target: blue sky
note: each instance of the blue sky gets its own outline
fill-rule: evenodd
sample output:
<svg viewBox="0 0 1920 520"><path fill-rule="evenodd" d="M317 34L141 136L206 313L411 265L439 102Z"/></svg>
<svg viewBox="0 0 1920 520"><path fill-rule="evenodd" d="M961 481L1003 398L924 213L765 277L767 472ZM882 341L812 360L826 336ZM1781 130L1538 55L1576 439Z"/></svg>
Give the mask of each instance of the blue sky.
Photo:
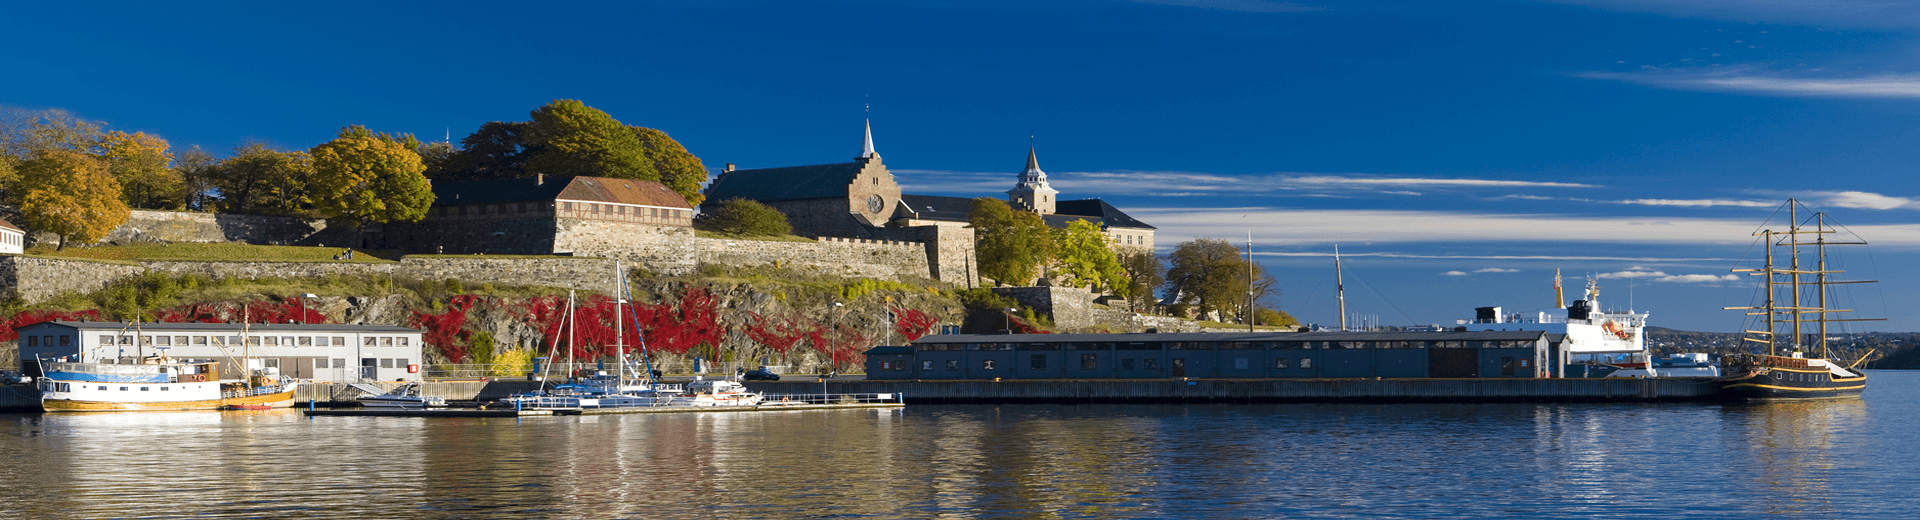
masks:
<svg viewBox="0 0 1920 520"><path fill-rule="evenodd" d="M1162 248L1198 235L1242 241L1251 230L1261 262L1281 279L1283 308L1310 322L1334 322L1330 253L1337 242L1348 260L1348 307L1387 324L1449 323L1486 304L1527 311L1550 305L1552 272L1561 269L1570 288L1599 276L1605 305L1651 312L1653 325L1720 332L1741 329L1741 316L1720 306L1747 304L1751 286L1725 277L1751 246L1750 234L1786 197L1800 197L1872 243L1840 258L1853 277L1884 282L1847 288L1846 304L1891 321L1856 324L1850 330L1920 330L1913 264L1920 258L1920 184L1913 180L1920 153L1920 6L1880 1L1376 1L1149 0L1145 1L707 2L284 4L31 3L9 7L9 30L0 34L0 104L58 108L222 154L249 138L288 148L310 148L349 124L456 140L490 120L519 120L552 98L580 99L628 123L667 130L710 166L766 167L848 161L858 152L863 103L870 96L878 151L912 193L999 196L1023 165L1030 132L1062 197L1103 197L1159 228Z"/></svg>

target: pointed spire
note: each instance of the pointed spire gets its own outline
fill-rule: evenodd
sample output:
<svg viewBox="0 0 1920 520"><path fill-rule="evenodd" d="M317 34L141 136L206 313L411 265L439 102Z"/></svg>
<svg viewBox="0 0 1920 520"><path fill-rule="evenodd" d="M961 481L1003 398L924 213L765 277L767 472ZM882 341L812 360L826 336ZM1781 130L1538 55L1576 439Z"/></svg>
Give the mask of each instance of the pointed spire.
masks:
<svg viewBox="0 0 1920 520"><path fill-rule="evenodd" d="M1025 172L1028 173L1041 172L1037 164L1037 158L1035 150L1032 146L1030 146L1029 157L1027 163Z"/></svg>
<svg viewBox="0 0 1920 520"><path fill-rule="evenodd" d="M872 158L878 155L875 149L872 136L870 118L866 124L863 146L863 150L859 158L864 159Z"/></svg>

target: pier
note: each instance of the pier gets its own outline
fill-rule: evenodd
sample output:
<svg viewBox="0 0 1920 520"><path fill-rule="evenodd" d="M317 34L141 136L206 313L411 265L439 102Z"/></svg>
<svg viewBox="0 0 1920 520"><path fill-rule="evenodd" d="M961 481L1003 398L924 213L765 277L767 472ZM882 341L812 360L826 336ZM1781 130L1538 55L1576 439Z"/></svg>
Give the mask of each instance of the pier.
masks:
<svg viewBox="0 0 1920 520"><path fill-rule="evenodd" d="M912 404L1117 403L1265 403L1323 402L1417 403L1430 402L1669 402L1710 401L1718 399L1708 378L1603 378L1581 379L1496 378L1454 379L1416 378L1370 378L1362 379L1195 379L1005 380L827 380L828 393L900 393ZM817 379L809 381L747 382L749 389L766 393L822 393L822 384Z"/></svg>

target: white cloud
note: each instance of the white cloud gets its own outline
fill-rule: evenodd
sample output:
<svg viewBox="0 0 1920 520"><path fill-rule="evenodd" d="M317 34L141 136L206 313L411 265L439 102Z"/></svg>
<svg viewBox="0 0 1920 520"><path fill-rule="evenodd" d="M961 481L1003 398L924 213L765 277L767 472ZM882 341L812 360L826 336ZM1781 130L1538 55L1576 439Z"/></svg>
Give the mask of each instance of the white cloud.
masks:
<svg viewBox="0 0 1920 520"><path fill-rule="evenodd" d="M1637 278L1662 277L1671 276L1666 273L1661 271L1635 270L1627 270L1610 273L1601 273L1596 275L1597 278L1604 279L1616 278L1621 279Z"/></svg>
<svg viewBox="0 0 1920 520"><path fill-rule="evenodd" d="M1824 204L1847 208L1884 210L1901 208L1920 209L1920 204L1916 204L1915 200L1907 198L1890 196L1867 192L1853 191L1839 191L1837 192L1821 192L1814 194L1815 200L1822 200Z"/></svg>
<svg viewBox="0 0 1920 520"><path fill-rule="evenodd" d="M1245 12L1277 13L1296 12L1308 12L1326 10L1322 7L1304 6L1287 2L1279 2L1260 0L1128 0L1133 2L1154 4Z"/></svg>
<svg viewBox="0 0 1920 520"><path fill-rule="evenodd" d="M1295 209L1264 207L1130 207L1125 210L1134 217L1159 228L1157 243L1170 245L1196 237L1241 237L1251 228L1260 242L1283 245L1352 243L1521 242L1542 244L1605 243L1634 245L1747 245L1758 219L1661 218L1534 214L1478 214L1442 211ZM1920 224L1849 225L1848 229L1878 246L1900 248L1920 248Z"/></svg>
<svg viewBox="0 0 1920 520"><path fill-rule="evenodd" d="M1731 274L1723 275L1701 274L1691 274L1687 275L1677 275L1658 278L1653 281L1660 282L1685 283L1706 283L1739 281L1741 277Z"/></svg>
<svg viewBox="0 0 1920 520"><path fill-rule="evenodd" d="M1468 273L1461 271L1449 271L1441 274L1448 276L1466 276Z"/></svg>
<svg viewBox="0 0 1920 520"><path fill-rule="evenodd" d="M1479 273L1511 273L1518 272L1521 270L1515 269L1506 269L1494 267L1490 267L1477 270L1472 272Z"/></svg>
<svg viewBox="0 0 1920 520"><path fill-rule="evenodd" d="M1768 207L1777 206L1781 203L1777 201L1762 201L1719 199L1634 199L1617 201L1621 204L1659 206L1704 207L1726 206L1739 207Z"/></svg>
<svg viewBox="0 0 1920 520"><path fill-rule="evenodd" d="M1169 196L1174 195L1249 195L1288 193L1297 196L1326 196L1355 192L1421 195L1420 190L1458 190L1544 188L1596 188L1600 186L1578 183L1483 179L1375 176L1358 174L1281 173L1237 175L1171 171L1058 172L1049 174L1050 183L1063 191L1100 196L1133 195ZM977 172L899 169L894 171L899 178L910 180L902 185L907 192L999 194L1012 187L1015 175L1007 172Z"/></svg>
<svg viewBox="0 0 1920 520"><path fill-rule="evenodd" d="M1913 27L1920 24L1920 6L1906 0L1690 0L1686 1L1660 0L1537 0L1542 2L1577 5L1622 12L1656 14L1679 17L1799 25L1824 25L1858 27Z"/></svg>
<svg viewBox="0 0 1920 520"><path fill-rule="evenodd" d="M1920 98L1920 74L1905 74L1856 77L1798 77L1747 67L1734 67L1710 70L1671 70L1651 67L1637 72L1582 72L1569 74L1578 77L1622 81L1669 89L1735 92L1787 96L1877 98Z"/></svg>

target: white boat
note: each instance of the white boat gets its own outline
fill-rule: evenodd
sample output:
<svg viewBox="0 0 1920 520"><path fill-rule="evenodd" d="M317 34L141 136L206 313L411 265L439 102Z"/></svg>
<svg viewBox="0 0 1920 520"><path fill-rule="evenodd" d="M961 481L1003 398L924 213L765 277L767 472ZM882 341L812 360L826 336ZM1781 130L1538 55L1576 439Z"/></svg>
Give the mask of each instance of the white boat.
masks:
<svg viewBox="0 0 1920 520"><path fill-rule="evenodd" d="M430 407L446 407L445 398L438 396L427 396L422 394L422 384L415 382L410 382L384 394L362 396L357 400L363 407L373 409L422 409Z"/></svg>
<svg viewBox="0 0 1920 520"><path fill-rule="evenodd" d="M1606 375L1606 377L1706 377L1710 378L1719 377L1721 373L1719 368L1706 353L1680 353L1652 359L1651 368L1642 368L1622 369Z"/></svg>
<svg viewBox="0 0 1920 520"><path fill-rule="evenodd" d="M764 398L761 394L747 390L741 383L728 380L702 380L691 381L687 386L687 393L682 396L685 406L707 407L718 406L753 406L761 404Z"/></svg>
<svg viewBox="0 0 1920 520"><path fill-rule="evenodd" d="M42 362L44 376L38 379L42 409L48 411L184 410L234 408L288 407L293 404L294 382L280 377L277 368L258 369L247 379L220 379L216 362L177 362L157 355L137 364L62 362Z"/></svg>
<svg viewBox="0 0 1920 520"><path fill-rule="evenodd" d="M1646 371L1649 353L1645 345L1645 329L1649 313L1605 309L1598 301L1600 290L1596 280L1589 278L1583 299L1565 305L1561 293L1560 277L1557 272L1554 281L1555 309L1525 313L1507 313L1500 307L1482 307L1476 309L1476 317L1471 320L1458 320L1457 324L1469 330L1518 331L1544 331L1562 336L1554 348L1560 377L1605 377L1617 371L1628 370Z"/></svg>

